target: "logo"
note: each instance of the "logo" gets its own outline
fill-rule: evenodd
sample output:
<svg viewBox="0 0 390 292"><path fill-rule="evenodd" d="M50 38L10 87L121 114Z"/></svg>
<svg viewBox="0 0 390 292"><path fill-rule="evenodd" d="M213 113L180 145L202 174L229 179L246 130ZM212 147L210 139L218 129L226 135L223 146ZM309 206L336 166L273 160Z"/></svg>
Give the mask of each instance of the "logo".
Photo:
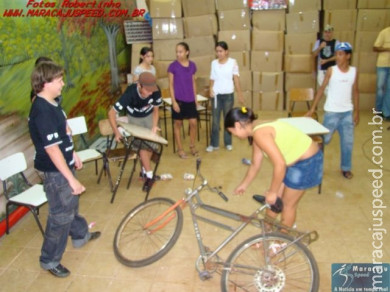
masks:
<svg viewBox="0 0 390 292"><path fill-rule="evenodd" d="M389 291L390 283L390 271L388 263L384 264L353 263L337 263L332 265L332 292L352 292L367 291L384 292Z"/></svg>

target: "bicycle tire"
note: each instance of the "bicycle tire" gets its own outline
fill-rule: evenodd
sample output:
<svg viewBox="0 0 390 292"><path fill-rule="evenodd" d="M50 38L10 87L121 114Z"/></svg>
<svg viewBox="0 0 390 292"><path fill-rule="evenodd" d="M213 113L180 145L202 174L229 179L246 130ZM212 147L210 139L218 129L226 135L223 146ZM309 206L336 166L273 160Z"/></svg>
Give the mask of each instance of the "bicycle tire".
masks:
<svg viewBox="0 0 390 292"><path fill-rule="evenodd" d="M154 232L149 232L143 228L148 223L164 212L164 211L176 203L168 198L155 198L140 204L131 210L122 220L116 231L113 244L114 248L114 253L117 259L123 264L130 267L142 267L155 262L161 258L169 252L176 242L182 230L183 222L183 216L181 208L177 207L172 211L174 215L173 219L162 228ZM154 226L157 226L162 223L164 219L160 219Z"/></svg>
<svg viewBox="0 0 390 292"><path fill-rule="evenodd" d="M307 247L300 242L296 242L289 245L294 239L287 235L279 233L271 233L264 235L256 235L246 240L237 246L230 255L225 264L221 277L221 292L240 291L260 291L265 292L294 291L317 292L319 288L319 274L318 267L313 255ZM271 243L287 244L284 250L280 246L279 251L270 249L269 247ZM265 259L265 253L270 257L270 265L266 266ZM266 245L271 252L264 251ZM269 244L265 245L265 240Z"/></svg>

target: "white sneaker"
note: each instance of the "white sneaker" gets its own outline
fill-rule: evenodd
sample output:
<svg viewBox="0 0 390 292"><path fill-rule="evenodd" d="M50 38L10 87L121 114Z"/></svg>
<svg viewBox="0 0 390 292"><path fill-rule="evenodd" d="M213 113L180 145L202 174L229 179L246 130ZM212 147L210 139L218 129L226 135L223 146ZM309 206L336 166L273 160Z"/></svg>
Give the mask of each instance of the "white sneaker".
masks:
<svg viewBox="0 0 390 292"><path fill-rule="evenodd" d="M228 151L232 151L233 148L232 145L227 145L226 148Z"/></svg>
<svg viewBox="0 0 390 292"><path fill-rule="evenodd" d="M206 149L207 152L214 152L212 151L217 150L220 148L218 147L214 147L211 145L209 145Z"/></svg>

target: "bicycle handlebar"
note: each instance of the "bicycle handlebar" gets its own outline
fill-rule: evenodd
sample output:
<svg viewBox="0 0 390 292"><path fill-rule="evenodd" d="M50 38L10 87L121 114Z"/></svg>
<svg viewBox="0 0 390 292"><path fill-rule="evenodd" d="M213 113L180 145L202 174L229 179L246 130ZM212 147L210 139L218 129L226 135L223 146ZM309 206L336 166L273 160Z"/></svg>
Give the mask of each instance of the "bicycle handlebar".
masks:
<svg viewBox="0 0 390 292"><path fill-rule="evenodd" d="M268 206L273 212L278 213L282 212L283 208L283 202L281 198L279 197L278 196L274 204L271 205L266 203L266 197L262 195L253 195L253 199L254 199L262 204L267 204Z"/></svg>

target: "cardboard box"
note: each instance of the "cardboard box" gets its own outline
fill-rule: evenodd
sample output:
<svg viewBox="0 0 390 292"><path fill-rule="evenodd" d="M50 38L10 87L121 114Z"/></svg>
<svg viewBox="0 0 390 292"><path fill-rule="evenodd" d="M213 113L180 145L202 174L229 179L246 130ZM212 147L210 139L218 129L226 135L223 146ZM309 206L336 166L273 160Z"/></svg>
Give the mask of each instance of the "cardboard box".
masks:
<svg viewBox="0 0 390 292"><path fill-rule="evenodd" d="M316 87L316 76L312 73L286 73L285 76L285 89L287 92L292 88L311 88L315 89Z"/></svg>
<svg viewBox="0 0 390 292"><path fill-rule="evenodd" d="M283 91L265 92L261 92L253 91L252 102L252 109L255 111L281 111L283 110L284 102L284 95Z"/></svg>
<svg viewBox="0 0 390 292"><path fill-rule="evenodd" d="M155 18L157 19L153 19L153 26L152 28L153 40L160 39L179 39L179 40L184 38L183 23L182 18Z"/></svg>
<svg viewBox="0 0 390 292"><path fill-rule="evenodd" d="M215 5L214 1L206 0L196 0L198 1L190 0L181 0L182 2L183 12L185 17L201 16L204 15L215 14Z"/></svg>
<svg viewBox="0 0 390 292"><path fill-rule="evenodd" d="M277 72L282 71L283 56L283 52L282 51L278 52L260 51L251 51L251 69L252 71L263 72Z"/></svg>
<svg viewBox="0 0 390 292"><path fill-rule="evenodd" d="M360 74L361 73L371 73L375 74L376 73L376 69L377 53L373 52L353 52L352 59L352 66L356 66Z"/></svg>
<svg viewBox="0 0 390 292"><path fill-rule="evenodd" d="M376 81L377 77L375 73L359 73L358 85L359 93L376 93Z"/></svg>
<svg viewBox="0 0 390 292"><path fill-rule="evenodd" d="M193 37L213 35L217 35L218 29L218 25L217 18L215 14L210 14L206 15L189 17L184 17L183 20L184 29L185 37L188 38Z"/></svg>
<svg viewBox="0 0 390 292"><path fill-rule="evenodd" d="M130 69L132 73L138 64L139 66L140 52L143 47L151 47L151 44L149 43L136 43L131 45L131 67Z"/></svg>
<svg viewBox="0 0 390 292"><path fill-rule="evenodd" d="M372 108L373 110L375 108L376 94L372 93L360 93L359 96L359 109L362 110L368 110L372 112Z"/></svg>
<svg viewBox="0 0 390 292"><path fill-rule="evenodd" d="M285 37L285 53L290 55L295 54L311 54L312 50L317 39L317 33L306 33L302 34L286 34Z"/></svg>
<svg viewBox="0 0 390 292"><path fill-rule="evenodd" d="M357 7L360 9L369 9L386 8L390 8L390 1L388 0L358 0L358 2Z"/></svg>
<svg viewBox="0 0 390 292"><path fill-rule="evenodd" d="M244 99L244 103L246 107L252 108L252 91L242 91L242 94ZM234 95L234 103L233 107L241 107L244 105L240 103L238 98L238 94L235 90Z"/></svg>
<svg viewBox="0 0 390 292"><path fill-rule="evenodd" d="M284 47L284 32L282 31L262 31L254 29L252 31L252 50L267 51L282 51Z"/></svg>
<svg viewBox="0 0 390 292"><path fill-rule="evenodd" d="M251 27L250 22L250 16L249 9L236 9L234 10L228 10L218 11L219 30L250 30Z"/></svg>
<svg viewBox="0 0 390 292"><path fill-rule="evenodd" d="M343 1L337 0L323 0L323 9L326 10L334 10L351 9L355 9L357 6L357 0L341 0Z"/></svg>
<svg viewBox="0 0 390 292"><path fill-rule="evenodd" d="M181 1L179 0L150 0L150 15L153 19L154 21L154 18L178 18L182 17L182 8Z"/></svg>
<svg viewBox="0 0 390 292"><path fill-rule="evenodd" d="M156 70L156 76L158 79L161 78L166 78L168 77L168 73L167 71L169 66L175 59L171 60L154 60L153 65L155 66Z"/></svg>
<svg viewBox="0 0 390 292"><path fill-rule="evenodd" d="M290 13L286 14L286 22L287 32L288 34L299 33L299 34L304 33L317 33L319 30L319 12L317 11L304 11L306 12L298 13Z"/></svg>
<svg viewBox="0 0 390 292"><path fill-rule="evenodd" d="M231 10L236 9L243 9L248 8L248 1L246 0L215 0L215 3L217 11ZM196 2L198 1L193 1Z"/></svg>
<svg viewBox="0 0 390 292"><path fill-rule="evenodd" d="M259 11L253 11L252 16L252 28L255 29L269 31L285 31L286 27L285 22L286 13L285 10L261 10Z"/></svg>
<svg viewBox="0 0 390 292"><path fill-rule="evenodd" d="M321 10L321 0L295 0L293 1L288 1L287 0L288 4L289 13L309 11L313 11L317 10L317 11ZM343 1L345 0L341 0Z"/></svg>
<svg viewBox="0 0 390 292"><path fill-rule="evenodd" d="M252 74L252 87L253 91L271 92L274 91L283 91L284 79L284 72L257 72L253 71Z"/></svg>
<svg viewBox="0 0 390 292"><path fill-rule="evenodd" d="M195 82L196 84L196 89L197 93L205 97L209 97L210 79L210 74L206 75L201 75L203 76L197 75L196 78Z"/></svg>
<svg viewBox="0 0 390 292"><path fill-rule="evenodd" d="M355 31L334 31L333 35L334 39L335 39L341 42L348 42L353 46L355 42ZM353 49L355 50L354 46Z"/></svg>
<svg viewBox="0 0 390 292"><path fill-rule="evenodd" d="M154 60L162 60L160 61L169 60L175 60L176 58L176 45L180 42L184 40L182 39L169 39L167 40L154 40L153 44Z"/></svg>
<svg viewBox="0 0 390 292"><path fill-rule="evenodd" d="M245 71L241 70L239 73L240 77L239 75L241 90L244 91L252 91L252 72L248 70L249 71Z"/></svg>
<svg viewBox="0 0 390 292"><path fill-rule="evenodd" d="M239 67L239 71L249 71L250 69L250 51L230 51L229 49L229 57L230 57L236 60Z"/></svg>
<svg viewBox="0 0 390 292"><path fill-rule="evenodd" d="M348 9L346 10L329 10L325 11L324 20L324 24L329 24L333 26L334 27L334 31L353 31L357 28L356 27L357 9Z"/></svg>
<svg viewBox="0 0 390 292"><path fill-rule="evenodd" d="M378 32L384 28L390 25L390 10L388 9L359 9L357 20L357 24L356 29L358 31L374 31Z"/></svg>
<svg viewBox="0 0 390 292"><path fill-rule="evenodd" d="M313 65L314 60L312 55L310 54L303 54L297 55L299 54L295 55L285 55L284 61L285 68L285 72L292 73L309 73L313 72L314 64Z"/></svg>
<svg viewBox="0 0 390 292"><path fill-rule="evenodd" d="M378 32L356 31L356 35L353 49L357 52L357 51L362 52L368 52L372 53L374 44L378 36Z"/></svg>
<svg viewBox="0 0 390 292"><path fill-rule="evenodd" d="M205 56L201 56L193 57L191 55L190 60L193 61L196 65L197 69L196 76L210 76L211 64L212 60L214 59L214 55L209 55Z"/></svg>
<svg viewBox="0 0 390 292"><path fill-rule="evenodd" d="M250 50L251 46L250 45L250 31L248 30L233 30L231 31L219 31L218 34L218 41L225 41L228 45L229 51L246 51Z"/></svg>
<svg viewBox="0 0 390 292"><path fill-rule="evenodd" d="M215 40L213 36L202 36L200 37L186 38L184 41L189 45L190 51L190 58L203 56L208 55L215 55Z"/></svg>

